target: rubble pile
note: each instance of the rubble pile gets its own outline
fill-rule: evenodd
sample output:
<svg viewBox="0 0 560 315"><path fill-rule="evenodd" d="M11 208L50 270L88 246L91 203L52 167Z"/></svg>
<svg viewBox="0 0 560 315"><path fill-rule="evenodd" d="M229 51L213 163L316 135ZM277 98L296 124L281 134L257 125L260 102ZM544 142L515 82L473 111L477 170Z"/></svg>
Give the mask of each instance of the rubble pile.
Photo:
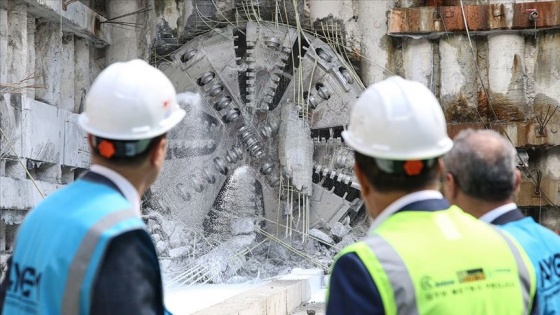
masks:
<svg viewBox="0 0 560 315"><path fill-rule="evenodd" d="M338 222L331 227L311 229L303 242L300 234L289 237L278 235L278 239L272 239L260 232L258 217L250 218L230 217L228 229L223 225L219 232L206 234L202 231L189 230L184 225L153 210L148 209L148 214L144 216L156 246L166 281L174 285L180 285L200 283L223 283L230 284L261 280L287 274L294 268L322 268L327 272L335 255L346 246L358 240L366 234L368 224L367 220L353 226Z"/></svg>

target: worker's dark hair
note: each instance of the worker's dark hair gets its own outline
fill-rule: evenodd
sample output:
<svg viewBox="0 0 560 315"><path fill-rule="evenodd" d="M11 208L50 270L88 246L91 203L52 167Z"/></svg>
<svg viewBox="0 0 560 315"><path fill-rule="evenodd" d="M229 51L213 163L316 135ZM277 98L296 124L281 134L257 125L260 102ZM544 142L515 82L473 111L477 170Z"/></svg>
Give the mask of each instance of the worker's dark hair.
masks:
<svg viewBox="0 0 560 315"><path fill-rule="evenodd" d="M417 175L409 175L404 171L402 167L408 161L401 161L381 160L367 156L355 151L355 162L365 175L369 183L379 192L389 192L400 191L408 193L424 188L438 181L438 158L423 160L421 169ZM395 165L390 167L393 171L389 173L386 166L382 167L387 170L380 169L379 162L390 163Z"/></svg>
<svg viewBox="0 0 560 315"><path fill-rule="evenodd" d="M151 151L162 139L166 138L166 134L163 134L154 138L133 141L125 140L115 140L98 137L92 135L92 150L94 155L98 156L115 165L120 166L129 166L133 167L138 166L145 162Z"/></svg>

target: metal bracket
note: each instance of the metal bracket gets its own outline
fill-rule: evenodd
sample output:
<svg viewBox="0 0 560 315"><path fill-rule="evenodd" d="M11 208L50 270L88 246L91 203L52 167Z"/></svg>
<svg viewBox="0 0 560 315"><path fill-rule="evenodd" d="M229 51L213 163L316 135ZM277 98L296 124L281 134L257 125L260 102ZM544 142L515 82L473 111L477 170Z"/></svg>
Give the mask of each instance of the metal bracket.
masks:
<svg viewBox="0 0 560 315"><path fill-rule="evenodd" d="M547 128L545 126L537 125L535 127L535 137L539 138L543 138L548 136Z"/></svg>
<svg viewBox="0 0 560 315"><path fill-rule="evenodd" d="M528 15L528 20L531 22L535 22L537 19L539 15L537 9L527 9L526 12Z"/></svg>

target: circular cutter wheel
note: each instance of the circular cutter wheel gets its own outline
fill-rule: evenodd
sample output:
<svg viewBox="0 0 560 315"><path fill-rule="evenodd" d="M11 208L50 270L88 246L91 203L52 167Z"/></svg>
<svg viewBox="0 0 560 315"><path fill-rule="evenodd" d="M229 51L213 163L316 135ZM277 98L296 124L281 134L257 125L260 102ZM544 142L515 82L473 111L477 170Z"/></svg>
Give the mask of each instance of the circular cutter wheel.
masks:
<svg viewBox="0 0 560 315"><path fill-rule="evenodd" d="M340 133L348 122L351 105L362 90L359 80L348 64L323 41L308 34L298 33L295 28L271 23L248 22L242 25L217 29L193 39L172 54L170 61L161 63L159 67L171 80L177 89L179 103L187 112L187 117L168 134L168 155L161 176L151 189L149 203L191 229L203 229L207 233L225 231L232 219L250 216L261 219L260 225L277 230L290 226L304 233L317 224L328 225L355 215L360 207L359 192L352 173L352 154L341 141ZM184 92L194 92L201 94L201 101L198 105L185 100Z"/></svg>

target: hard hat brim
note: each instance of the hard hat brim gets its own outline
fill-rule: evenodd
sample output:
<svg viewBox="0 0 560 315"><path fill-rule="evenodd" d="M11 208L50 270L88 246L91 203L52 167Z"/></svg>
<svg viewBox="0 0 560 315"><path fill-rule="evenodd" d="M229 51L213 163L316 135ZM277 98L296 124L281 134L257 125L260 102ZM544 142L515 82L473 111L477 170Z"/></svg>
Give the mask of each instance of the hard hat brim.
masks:
<svg viewBox="0 0 560 315"><path fill-rule="evenodd" d="M383 159L399 161L414 160L421 160L435 158L442 156L450 150L453 146L453 141L447 137L441 140L432 148L421 151L417 151L413 153L407 152L400 152L392 150L389 146L377 145L366 145L357 140L350 131L347 130L342 132L342 136L346 144L355 151L367 156Z"/></svg>

